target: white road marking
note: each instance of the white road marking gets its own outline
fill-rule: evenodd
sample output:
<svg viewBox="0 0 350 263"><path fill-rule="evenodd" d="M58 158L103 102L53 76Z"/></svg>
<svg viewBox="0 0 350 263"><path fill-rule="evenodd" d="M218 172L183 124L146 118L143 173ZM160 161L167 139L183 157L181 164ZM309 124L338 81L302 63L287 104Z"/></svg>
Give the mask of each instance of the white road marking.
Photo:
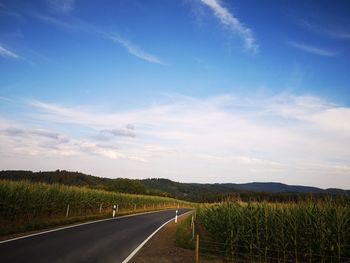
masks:
<svg viewBox="0 0 350 263"><path fill-rule="evenodd" d="M134 216L147 214L160 212L170 210L174 210L172 209L163 209L165 210L152 211L134 214L128 215L112 218L103 219L94 221L77 224L72 225L58 228L41 232L36 233L18 237L6 240L0 241L0 244L18 240L35 236L49 233L66 229L77 227L90 224L106 221L111 220L117 220L121 218L131 217Z"/></svg>
<svg viewBox="0 0 350 263"><path fill-rule="evenodd" d="M126 263L130 261L133 257L155 234L167 224L175 219L173 218L172 218L166 222L157 229L141 243L127 258L122 261L122 263ZM193 211L189 211L181 215L178 216L180 217L187 214L192 212Z"/></svg>

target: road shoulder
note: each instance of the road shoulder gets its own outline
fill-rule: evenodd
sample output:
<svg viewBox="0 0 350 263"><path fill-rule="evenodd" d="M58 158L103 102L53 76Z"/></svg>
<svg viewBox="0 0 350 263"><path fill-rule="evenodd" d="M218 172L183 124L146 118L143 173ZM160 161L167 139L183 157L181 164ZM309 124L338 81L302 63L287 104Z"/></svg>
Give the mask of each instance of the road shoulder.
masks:
<svg viewBox="0 0 350 263"><path fill-rule="evenodd" d="M195 251L181 248L175 246L175 240L176 224L172 221L166 225L142 247L142 249L131 259L130 263L150 263L154 262L165 263L171 262L178 263L193 263L195 259ZM183 220L191 214L179 217L179 221Z"/></svg>

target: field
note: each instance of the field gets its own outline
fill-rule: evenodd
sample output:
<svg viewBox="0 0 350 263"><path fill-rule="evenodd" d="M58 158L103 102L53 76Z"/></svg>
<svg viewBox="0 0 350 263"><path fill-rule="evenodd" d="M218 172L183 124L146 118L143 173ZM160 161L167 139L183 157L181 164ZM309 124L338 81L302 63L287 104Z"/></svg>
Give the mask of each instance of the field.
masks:
<svg viewBox="0 0 350 263"><path fill-rule="evenodd" d="M180 206L182 207L192 205L189 203L170 198L153 196L116 193L100 190L94 190L80 187L59 185L59 184L50 185L43 183L34 183L26 181L13 182L13 181L0 180L0 235L36 229L53 225L58 225L67 222L77 221L91 217L98 218L112 215L112 205L118 205L118 214L161 209ZM69 210L67 209L69 204Z"/></svg>
<svg viewBox="0 0 350 263"><path fill-rule="evenodd" d="M200 254L216 254L236 262L350 262L350 209L349 200L343 199L332 200L332 199L320 201L307 201L296 203L273 204L269 203L255 203L225 202L199 208L197 212L197 220L204 231L200 244Z"/></svg>

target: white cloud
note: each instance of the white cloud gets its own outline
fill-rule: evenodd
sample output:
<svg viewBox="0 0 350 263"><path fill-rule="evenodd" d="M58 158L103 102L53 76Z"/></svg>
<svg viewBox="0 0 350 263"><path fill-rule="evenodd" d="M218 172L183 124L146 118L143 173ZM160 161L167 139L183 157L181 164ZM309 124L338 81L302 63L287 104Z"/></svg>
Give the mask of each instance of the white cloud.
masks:
<svg viewBox="0 0 350 263"><path fill-rule="evenodd" d="M75 30L83 32L97 36L108 40L118 44L125 48L128 52L130 54L138 58L148 62L163 65L167 65L160 58L156 56L145 51L141 48L127 39L119 37L114 34L105 31L93 25L76 18L72 16L64 20L58 18L37 13L32 13L31 16L44 22L64 30Z"/></svg>
<svg viewBox="0 0 350 263"><path fill-rule="evenodd" d="M322 26L318 25L313 22L309 22L308 20L300 19L294 19L294 20L298 25L303 27L309 30L324 36L340 40L346 40L350 39L350 32L342 29L332 28L329 26Z"/></svg>
<svg viewBox="0 0 350 263"><path fill-rule="evenodd" d="M110 39L126 48L129 53L139 58L148 62L153 63L164 65L165 64L162 60L155 56L144 51L136 45L128 40L127 39L114 36L110 36Z"/></svg>
<svg viewBox="0 0 350 263"><path fill-rule="evenodd" d="M13 52L7 49L0 45L0 56L9 58L18 59L20 58L20 56Z"/></svg>
<svg viewBox="0 0 350 263"><path fill-rule="evenodd" d="M61 29L74 30L80 30L85 31L85 30L84 26L76 21L72 21L71 19L72 18L63 20L58 18L42 14L38 13L31 13L31 15L32 17L48 24L50 24Z"/></svg>
<svg viewBox="0 0 350 263"><path fill-rule="evenodd" d="M232 31L239 35L244 41L244 45L246 49L251 50L255 52L258 51L258 45L256 40L251 29L246 26L239 21L228 9L223 6L222 5L219 0L200 0L201 2L207 6L213 11L215 16L219 19L221 23Z"/></svg>
<svg viewBox="0 0 350 263"><path fill-rule="evenodd" d="M47 0L47 2L50 8L55 11L62 13L70 13L74 8L75 0Z"/></svg>
<svg viewBox="0 0 350 263"><path fill-rule="evenodd" d="M299 43L292 41L288 41L287 44L290 45L290 46L303 51L309 53L321 56L329 57L333 57L337 55L337 53L335 52L324 49L317 47L301 43Z"/></svg>
<svg viewBox="0 0 350 263"><path fill-rule="evenodd" d="M340 39L349 40L350 38L350 32L340 31L328 31L328 34L338 39Z"/></svg>
<svg viewBox="0 0 350 263"><path fill-rule="evenodd" d="M0 133L0 141L3 150L16 156L21 152L31 154L32 161L43 156L63 156L70 155L71 169L84 171L87 164L94 171L93 163L98 167L99 175L107 176L148 177L167 177L174 180L192 182L236 182L259 181L279 181L292 184L309 184L324 187L343 187L350 188L349 180L350 150L350 108L334 104L317 97L284 94L268 98L245 98L226 95L201 99L189 97L168 95L165 101L157 105L125 111L100 112L88 107L70 107L31 100L27 112L31 112L30 118L37 123L45 123L54 127L76 127L83 132L79 134L65 134L72 129L65 129L64 133L55 131L39 133L28 124L20 130L27 129L31 135L15 140L7 133ZM4 131L19 124L4 121L0 127ZM108 131L109 140L102 140L95 137L101 131ZM57 138L57 134L70 140L59 143L50 138ZM89 164L72 161L83 157L89 159ZM129 136L128 132L133 133L137 126L137 137ZM14 163L8 158L4 158L0 163ZM38 165L37 169L45 169Z"/></svg>
<svg viewBox="0 0 350 263"><path fill-rule="evenodd" d="M130 129L127 127L124 129L117 128L109 129L105 129L100 131L100 135L105 136L119 136L126 137L135 138L136 136L133 130L134 129Z"/></svg>

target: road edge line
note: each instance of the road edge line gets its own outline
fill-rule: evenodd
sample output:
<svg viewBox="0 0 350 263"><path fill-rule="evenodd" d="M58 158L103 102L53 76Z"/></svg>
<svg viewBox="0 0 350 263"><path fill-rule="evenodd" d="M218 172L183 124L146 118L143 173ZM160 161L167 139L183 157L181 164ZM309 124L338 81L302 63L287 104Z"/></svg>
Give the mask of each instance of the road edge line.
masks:
<svg viewBox="0 0 350 263"><path fill-rule="evenodd" d="M130 261L144 245L160 230L167 224L175 219L173 218L171 218L171 219L167 221L163 224L157 229L141 243L133 252L131 252L127 258L122 261L122 263L126 263ZM192 210L178 216L179 217L180 217L193 212Z"/></svg>
<svg viewBox="0 0 350 263"><path fill-rule="evenodd" d="M123 218L147 214L160 212L169 210L173 210L177 208L171 208L173 209L168 209L153 211L151 211L139 213L127 215L113 218L107 218L93 221L87 222L72 225L64 226L66 227L61 227L54 229L40 232L22 236L5 240L1 241L0 240L0 244L1 244L22 239L31 237L35 236L49 233L63 230L67 229L81 226L95 223L104 222L102 221L117 220Z"/></svg>

